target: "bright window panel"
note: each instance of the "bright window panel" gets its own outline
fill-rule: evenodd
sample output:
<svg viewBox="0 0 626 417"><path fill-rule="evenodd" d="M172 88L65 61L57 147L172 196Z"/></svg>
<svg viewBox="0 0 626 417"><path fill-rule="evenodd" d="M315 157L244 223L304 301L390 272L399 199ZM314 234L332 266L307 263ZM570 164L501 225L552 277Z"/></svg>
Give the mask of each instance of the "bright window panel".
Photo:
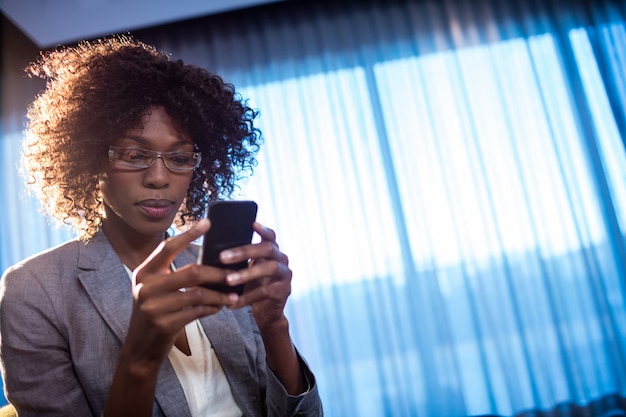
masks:
<svg viewBox="0 0 626 417"><path fill-rule="evenodd" d="M585 243L597 243L605 237L588 166L578 136L553 41L547 36L524 40L515 40L489 45L383 63L375 68L396 166L404 212L415 214L406 218L416 265L455 264L466 258L485 260L507 253L519 253L538 247L546 255L563 254ZM550 89L541 88L544 82L552 83Z"/></svg>

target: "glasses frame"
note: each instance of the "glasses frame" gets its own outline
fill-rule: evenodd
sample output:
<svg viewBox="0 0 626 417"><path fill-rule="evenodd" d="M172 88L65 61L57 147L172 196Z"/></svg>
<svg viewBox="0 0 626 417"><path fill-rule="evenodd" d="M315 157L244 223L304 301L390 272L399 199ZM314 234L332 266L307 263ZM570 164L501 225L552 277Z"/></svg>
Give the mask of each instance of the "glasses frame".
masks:
<svg viewBox="0 0 626 417"><path fill-rule="evenodd" d="M146 169L152 166L158 158L161 158L166 168L173 172L186 172L195 170L199 167L201 160L201 152L185 151L160 152L148 149L136 147L127 147L109 146L108 153L108 158L111 163L117 166L138 170ZM136 166L120 159L115 159L116 155L120 150L134 150L144 152L152 155L152 160L146 165ZM173 168L169 166L168 156L182 154L192 154L192 157L197 161L193 167L175 167Z"/></svg>

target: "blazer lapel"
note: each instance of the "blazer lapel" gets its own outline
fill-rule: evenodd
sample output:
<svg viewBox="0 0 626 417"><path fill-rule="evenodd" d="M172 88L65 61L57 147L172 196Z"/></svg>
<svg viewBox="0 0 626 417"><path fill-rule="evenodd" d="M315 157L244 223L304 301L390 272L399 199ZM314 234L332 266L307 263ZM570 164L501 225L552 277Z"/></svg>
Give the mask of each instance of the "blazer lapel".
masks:
<svg viewBox="0 0 626 417"><path fill-rule="evenodd" d="M132 298L131 281L122 263L103 233L99 232L89 243L80 247L79 258L79 267L82 271L79 275L79 279L100 314L122 343L125 339L133 304Z"/></svg>
<svg viewBox="0 0 626 417"><path fill-rule="evenodd" d="M79 275L79 279L97 309L110 328L119 339L122 344L125 340L133 307L132 288L131 280L126 270L104 234L100 231L89 243L80 247L79 258L79 267L82 271ZM162 364L156 389L155 398L165 416L172 416L191 417L184 393L173 368L167 359Z"/></svg>

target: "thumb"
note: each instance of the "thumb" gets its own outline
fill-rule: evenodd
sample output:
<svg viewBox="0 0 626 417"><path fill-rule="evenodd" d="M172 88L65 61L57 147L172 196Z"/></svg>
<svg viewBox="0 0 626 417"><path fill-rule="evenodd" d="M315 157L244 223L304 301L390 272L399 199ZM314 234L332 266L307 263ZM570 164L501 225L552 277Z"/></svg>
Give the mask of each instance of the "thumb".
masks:
<svg viewBox="0 0 626 417"><path fill-rule="evenodd" d="M136 269L134 275L141 271L152 273L157 273L169 269L171 263L179 253L189 246L193 241L197 239L209 230L211 222L207 219L202 219L197 222L188 230L180 234L165 240L158 245L155 249Z"/></svg>

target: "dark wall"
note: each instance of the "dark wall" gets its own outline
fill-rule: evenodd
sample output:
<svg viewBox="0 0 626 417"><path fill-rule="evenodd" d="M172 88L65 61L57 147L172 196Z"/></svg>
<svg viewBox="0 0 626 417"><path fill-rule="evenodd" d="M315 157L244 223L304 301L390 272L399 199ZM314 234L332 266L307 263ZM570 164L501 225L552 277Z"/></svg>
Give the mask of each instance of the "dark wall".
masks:
<svg viewBox="0 0 626 417"><path fill-rule="evenodd" d="M30 62L37 59L39 52L38 47L13 24L4 14L0 14L0 90L1 94L0 111L0 126L1 132L14 132L22 128L26 106L32 99L44 86L44 82L39 79L31 79L26 76L24 69Z"/></svg>

